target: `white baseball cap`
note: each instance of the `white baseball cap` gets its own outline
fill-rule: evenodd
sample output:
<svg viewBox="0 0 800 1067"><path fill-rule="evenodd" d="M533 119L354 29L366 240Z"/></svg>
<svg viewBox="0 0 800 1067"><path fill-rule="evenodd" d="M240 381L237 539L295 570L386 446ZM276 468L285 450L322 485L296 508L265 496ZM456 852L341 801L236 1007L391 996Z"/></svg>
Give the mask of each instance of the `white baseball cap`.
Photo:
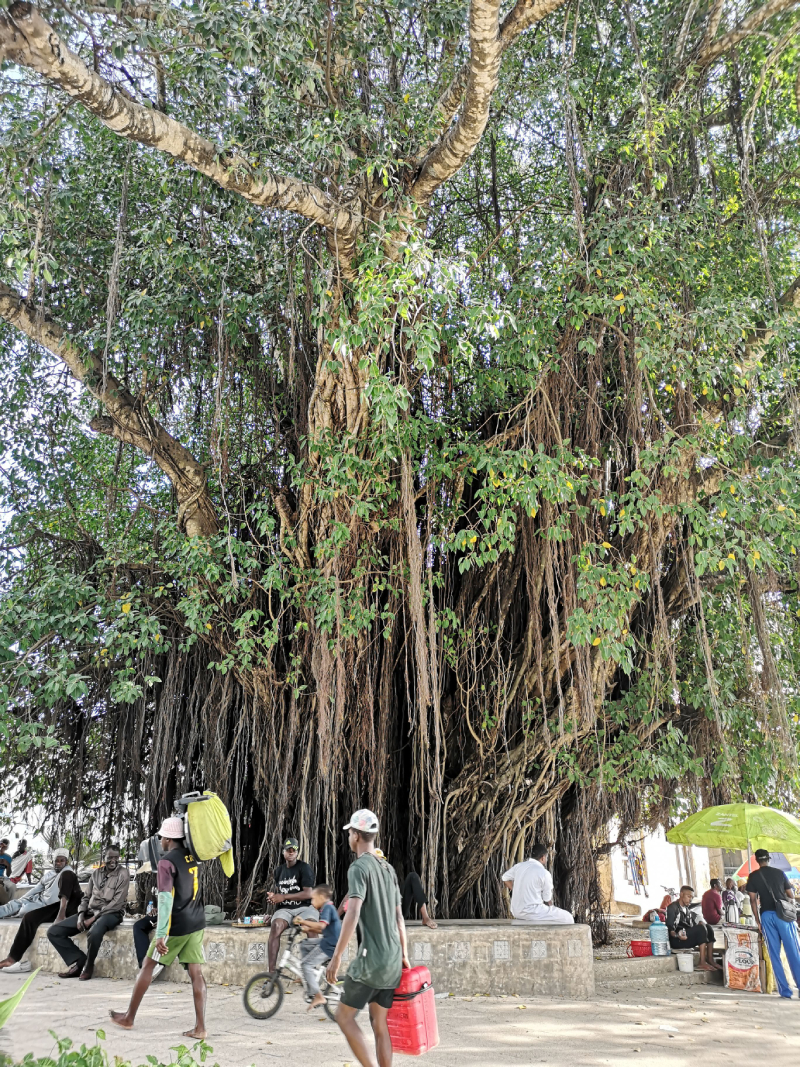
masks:
<svg viewBox="0 0 800 1067"><path fill-rule="evenodd" d="M375 813L368 809L360 809L352 815L348 824L342 828L345 830L351 829L366 833L377 833L379 828L379 821Z"/></svg>

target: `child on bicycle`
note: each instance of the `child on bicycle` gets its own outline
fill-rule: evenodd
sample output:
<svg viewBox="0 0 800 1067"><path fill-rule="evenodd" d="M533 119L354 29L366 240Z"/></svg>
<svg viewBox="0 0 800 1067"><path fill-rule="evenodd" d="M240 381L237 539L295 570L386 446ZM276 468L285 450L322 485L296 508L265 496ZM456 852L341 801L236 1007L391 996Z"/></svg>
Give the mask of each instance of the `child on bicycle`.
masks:
<svg viewBox="0 0 800 1067"><path fill-rule="evenodd" d="M322 884L313 888L311 900L313 906L319 913L319 920L305 919L298 917L293 922L307 934L307 939L300 944L301 964L308 992L313 996L307 1010L311 1012L325 1003L325 999L319 988L318 976L320 967L328 962L333 955L341 929L341 920L332 902L333 890L329 885Z"/></svg>

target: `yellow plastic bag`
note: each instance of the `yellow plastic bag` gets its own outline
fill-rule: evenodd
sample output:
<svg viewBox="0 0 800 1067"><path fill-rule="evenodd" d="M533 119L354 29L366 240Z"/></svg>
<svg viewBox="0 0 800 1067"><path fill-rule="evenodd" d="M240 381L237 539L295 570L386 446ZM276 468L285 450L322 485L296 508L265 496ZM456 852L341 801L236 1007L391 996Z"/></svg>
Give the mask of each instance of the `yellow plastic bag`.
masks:
<svg viewBox="0 0 800 1067"><path fill-rule="evenodd" d="M193 851L197 859L204 860L219 858L226 876L231 877L234 872L234 862L231 838L232 834L232 827L228 811L218 795L210 791L205 791L203 795L207 799L188 804L186 812Z"/></svg>

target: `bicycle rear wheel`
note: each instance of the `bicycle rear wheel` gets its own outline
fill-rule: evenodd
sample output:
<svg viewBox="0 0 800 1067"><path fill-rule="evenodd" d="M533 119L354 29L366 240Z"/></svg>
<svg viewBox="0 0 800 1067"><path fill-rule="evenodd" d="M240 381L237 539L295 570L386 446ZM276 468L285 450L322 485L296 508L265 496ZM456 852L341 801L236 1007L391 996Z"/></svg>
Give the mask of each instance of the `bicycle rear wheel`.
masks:
<svg viewBox="0 0 800 1067"><path fill-rule="evenodd" d="M254 975L247 984L243 992L243 1000L246 1011L254 1018L264 1020L273 1016L280 1009L284 995L284 991L280 979L265 972Z"/></svg>

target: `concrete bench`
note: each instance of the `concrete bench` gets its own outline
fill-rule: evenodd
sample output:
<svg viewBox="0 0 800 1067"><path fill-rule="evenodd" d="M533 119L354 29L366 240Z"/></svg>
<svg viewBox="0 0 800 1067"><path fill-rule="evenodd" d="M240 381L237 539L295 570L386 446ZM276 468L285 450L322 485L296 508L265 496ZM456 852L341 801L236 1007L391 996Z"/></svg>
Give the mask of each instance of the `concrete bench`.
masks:
<svg viewBox="0 0 800 1067"><path fill-rule="evenodd" d="M500 920L441 920L435 931L413 921L407 925L410 963L428 966L437 993L511 995L541 995L584 999L594 995L594 967L589 926L522 925ZM208 983L243 986L253 974L267 969L268 928L239 929L226 924L206 928L204 941L207 966L203 969ZM138 971L132 936L133 919L127 919L104 939L96 965L96 976L134 980ZM40 966L52 973L65 967L46 935L47 926L43 923L27 955L33 967ZM0 920L0 959L6 956L19 924L17 919ZM183 968L175 962L168 970L169 980L187 981ZM353 939L346 954L345 967L357 948ZM82 945L85 939L82 934L75 940Z"/></svg>

